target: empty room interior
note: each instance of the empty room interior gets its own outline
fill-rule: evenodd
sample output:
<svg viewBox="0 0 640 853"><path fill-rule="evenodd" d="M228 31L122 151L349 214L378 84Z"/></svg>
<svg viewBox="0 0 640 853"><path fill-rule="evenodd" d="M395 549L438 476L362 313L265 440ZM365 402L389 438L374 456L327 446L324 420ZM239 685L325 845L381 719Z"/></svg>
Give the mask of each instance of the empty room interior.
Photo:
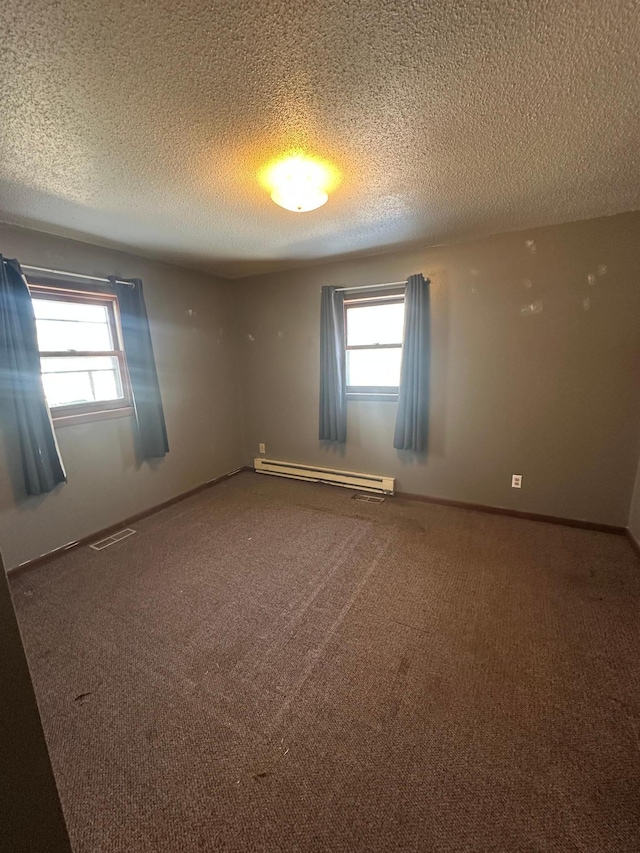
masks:
<svg viewBox="0 0 640 853"><path fill-rule="evenodd" d="M19 853L151 853L155 851L449 851L628 853L640 850L640 8L639 0L438 0L414 3L397 0L109 0L6 0L0 13L0 646L0 850Z"/></svg>

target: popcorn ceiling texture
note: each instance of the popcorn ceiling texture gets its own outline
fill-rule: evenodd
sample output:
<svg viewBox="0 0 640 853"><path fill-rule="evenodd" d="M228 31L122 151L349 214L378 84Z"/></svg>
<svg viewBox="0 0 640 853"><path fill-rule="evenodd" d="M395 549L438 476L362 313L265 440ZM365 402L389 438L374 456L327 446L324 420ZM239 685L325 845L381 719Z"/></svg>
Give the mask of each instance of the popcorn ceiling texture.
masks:
<svg viewBox="0 0 640 853"><path fill-rule="evenodd" d="M422 2L319 0L234 0L213 3L202 0L5 0L0 13L0 219L109 245L231 277L404 245L432 243L640 209L640 162L637 145L640 128L640 5L634 0L531 0ZM343 172L343 181L324 208L303 216L275 206L255 179L259 166L294 146L331 159Z"/></svg>

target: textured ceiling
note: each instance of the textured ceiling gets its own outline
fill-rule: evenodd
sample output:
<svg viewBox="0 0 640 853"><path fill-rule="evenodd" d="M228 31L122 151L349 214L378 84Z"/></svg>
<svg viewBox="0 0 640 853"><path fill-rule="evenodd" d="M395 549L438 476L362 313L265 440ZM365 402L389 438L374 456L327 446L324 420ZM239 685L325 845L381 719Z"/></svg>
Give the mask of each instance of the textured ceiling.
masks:
<svg viewBox="0 0 640 853"><path fill-rule="evenodd" d="M429 244L640 208L640 4L628 0L307 0L4 0L0 14L0 219L108 245L234 277L336 257L418 243ZM297 215L276 207L256 181L256 172L269 158L296 147L329 158L343 173L343 182L321 210Z"/></svg>

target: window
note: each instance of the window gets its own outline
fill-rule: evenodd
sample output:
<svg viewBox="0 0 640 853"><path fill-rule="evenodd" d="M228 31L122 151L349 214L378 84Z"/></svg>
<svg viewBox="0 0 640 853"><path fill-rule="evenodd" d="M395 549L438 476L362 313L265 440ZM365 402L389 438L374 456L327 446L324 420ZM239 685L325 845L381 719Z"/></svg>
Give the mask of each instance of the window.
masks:
<svg viewBox="0 0 640 853"><path fill-rule="evenodd" d="M131 397L119 327L117 299L115 295L68 290L57 287L29 284L35 313L44 391L54 421L74 422L131 413Z"/></svg>
<svg viewBox="0 0 640 853"><path fill-rule="evenodd" d="M351 399L397 399L399 387L405 303L403 293L396 293L345 300L346 380L347 397Z"/></svg>

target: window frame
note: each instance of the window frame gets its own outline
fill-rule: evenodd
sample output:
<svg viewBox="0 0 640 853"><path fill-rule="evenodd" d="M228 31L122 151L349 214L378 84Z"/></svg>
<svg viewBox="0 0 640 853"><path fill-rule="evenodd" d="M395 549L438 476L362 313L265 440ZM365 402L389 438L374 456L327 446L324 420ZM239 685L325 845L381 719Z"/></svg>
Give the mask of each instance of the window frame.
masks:
<svg viewBox="0 0 640 853"><path fill-rule="evenodd" d="M39 351L40 358L91 357L101 356L114 357L118 360L123 396L116 400L100 401L49 407L54 427L113 418L130 416L134 413L132 393L123 342L117 296L114 294L81 287L72 282L35 278L28 276L27 283L32 300L38 299L85 304L99 304L106 307L111 339L115 348L108 351Z"/></svg>
<svg viewBox="0 0 640 853"><path fill-rule="evenodd" d="M347 400L374 401L382 401L397 402L399 394L399 386L350 386L346 383L347 367L347 351L354 350L402 349L403 343L398 344L348 345L348 336L347 315L349 308L360 307L378 306L382 304L405 304L405 288L393 288L382 292L370 291L363 291L361 295L344 298L344 333L345 391Z"/></svg>

